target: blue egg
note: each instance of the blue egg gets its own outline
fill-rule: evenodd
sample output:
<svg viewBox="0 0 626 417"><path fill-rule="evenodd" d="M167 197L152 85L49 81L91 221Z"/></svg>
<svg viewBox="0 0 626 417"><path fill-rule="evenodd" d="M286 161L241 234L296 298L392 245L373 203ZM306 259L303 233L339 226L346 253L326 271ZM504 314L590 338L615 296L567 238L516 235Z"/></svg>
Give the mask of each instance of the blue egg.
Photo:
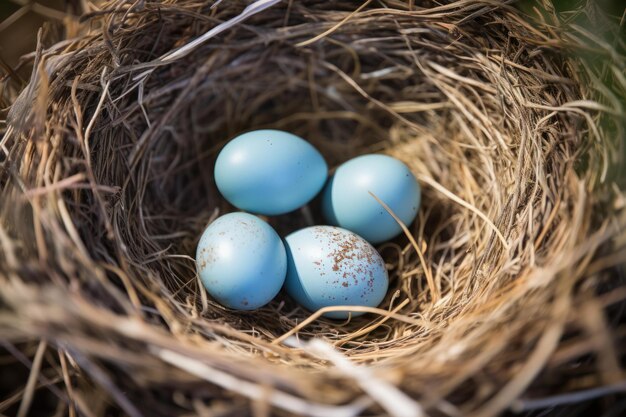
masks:
<svg viewBox="0 0 626 417"><path fill-rule="evenodd" d="M287 261L285 248L280 238L271 226L256 216L245 213L231 213L219 217L205 229L198 244L196 255L196 267L202 282L209 294L224 306L239 310L253 310L266 304L276 296L285 281Z"/></svg>
<svg viewBox="0 0 626 417"><path fill-rule="evenodd" d="M240 135L229 142L219 154L215 166L215 181L220 192L230 203L242 210L267 215L283 214L294 210L306 204L318 194L327 179L328 167L322 155L308 142L293 134L276 130L257 130Z"/></svg>
<svg viewBox="0 0 626 417"><path fill-rule="evenodd" d="M285 287L289 295L308 310L314 311L327 306L378 306L385 296L388 288L388 277L384 262L376 249L361 237L347 230L330 226L313 226L295 232L285 237L285 245L287 252L288 263ZM351 311L326 312L325 316L332 318L347 318ZM352 316L365 314L361 312L352 312Z"/></svg>
<svg viewBox="0 0 626 417"><path fill-rule="evenodd" d="M353 231L375 245L395 237L402 232L402 228L389 213L369 192L371 192L387 205L398 218L407 226L415 219L420 203L420 187L414 175L404 163L392 157L378 154L370 154L354 158L340 165L324 189L322 200L322 209L325 217L329 223Z"/></svg>

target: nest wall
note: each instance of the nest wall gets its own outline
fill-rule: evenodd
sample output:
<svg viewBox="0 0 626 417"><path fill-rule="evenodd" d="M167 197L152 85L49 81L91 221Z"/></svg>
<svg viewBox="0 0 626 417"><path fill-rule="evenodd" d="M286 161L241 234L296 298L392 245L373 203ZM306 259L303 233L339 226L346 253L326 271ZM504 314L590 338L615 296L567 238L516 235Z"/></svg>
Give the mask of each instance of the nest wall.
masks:
<svg viewBox="0 0 626 417"><path fill-rule="evenodd" d="M581 387L568 378L566 366L588 354L584 375L587 386L603 386L623 381L622 354L603 311L621 300L619 278L605 268L618 263L614 253L621 223L608 173L617 162L621 107L599 99L581 62L564 55L568 41L548 22L532 24L516 9L496 2L472 0L445 3L367 2L362 8L348 1L281 2L193 48L177 49L242 11L246 3L191 0L126 2L107 1L82 18L78 36L37 51L32 80L13 103L3 141L0 279L0 324L5 344L34 356L33 373L54 382L56 401L81 415L161 416L273 414L346 415L495 415L512 406L525 407L518 399L530 386L539 394ZM208 298L197 277L193 256L201 230L216 216L234 210L219 196L212 175L216 155L228 139L244 130L273 127L294 132L312 142L333 166L362 153L383 152L405 161L423 185L422 209L406 235L378 247L390 270L390 290L381 307L360 318L339 322L311 315L281 293L270 305L252 313L227 310ZM299 212L268 219L282 235L307 224ZM311 205L316 222L322 223L315 201ZM11 403L32 406L18 394Z"/></svg>

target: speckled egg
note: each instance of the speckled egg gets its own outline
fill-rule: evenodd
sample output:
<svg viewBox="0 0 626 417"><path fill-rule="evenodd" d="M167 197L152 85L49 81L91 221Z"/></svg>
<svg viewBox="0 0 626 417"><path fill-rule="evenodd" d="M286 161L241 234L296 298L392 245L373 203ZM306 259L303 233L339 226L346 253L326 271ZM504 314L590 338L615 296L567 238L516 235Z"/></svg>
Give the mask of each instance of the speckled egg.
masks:
<svg viewBox="0 0 626 417"><path fill-rule="evenodd" d="M198 244L196 255L196 267L202 282L209 294L224 306L239 310L253 310L266 304L274 298L284 284L287 265L286 251L282 241L272 227L256 216L245 213L229 213L218 218L205 229Z"/></svg>
<svg viewBox="0 0 626 417"><path fill-rule="evenodd" d="M308 310L315 311L323 307L344 305L351 306L378 306L385 296L388 286L388 277L384 262L379 253L364 239L352 232L334 226L313 226L295 232L287 236L285 240L288 262L285 288L289 295ZM338 319L348 317L350 310L326 313L325 316ZM359 316L363 312L351 312L352 316Z"/></svg>
<svg viewBox="0 0 626 417"><path fill-rule="evenodd" d="M322 188L327 178L328 168L324 158L311 144L297 136L287 132L276 130L257 130L242 134L233 139L222 149L216 161L214 172L216 184L222 195L232 204L242 210L267 215L283 214L294 210L308 203Z"/></svg>
<svg viewBox="0 0 626 417"><path fill-rule="evenodd" d="M369 192L373 193L391 209L406 226L415 219L420 203L420 187L414 175L404 163L392 157L379 154L370 154L354 158L340 165L324 189L322 200L323 213L329 223L353 231L375 245L395 237L402 232L402 228L389 213Z"/></svg>

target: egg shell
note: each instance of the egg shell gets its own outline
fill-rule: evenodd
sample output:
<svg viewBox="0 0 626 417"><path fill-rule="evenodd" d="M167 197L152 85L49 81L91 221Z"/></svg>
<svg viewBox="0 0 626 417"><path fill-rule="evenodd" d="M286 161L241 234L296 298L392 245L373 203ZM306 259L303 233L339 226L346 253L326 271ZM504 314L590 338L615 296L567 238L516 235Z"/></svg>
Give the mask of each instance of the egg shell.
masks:
<svg viewBox="0 0 626 417"><path fill-rule="evenodd" d="M217 187L227 201L242 210L267 215L283 214L294 210L306 204L318 194L324 185L328 174L328 167L323 157L311 144L299 137L287 132L276 130L257 130L242 134L231 140L221 151L216 161L214 172Z"/></svg>
<svg viewBox="0 0 626 417"><path fill-rule="evenodd" d="M326 306L353 305L374 307L379 305L388 290L388 276L383 259L373 246L355 233L334 226L313 226L295 232L285 237L285 247L287 251L288 264L285 288L289 295L301 305L312 312ZM348 317L350 310L325 313L327 317L340 319ZM363 312L352 312L352 317L364 314Z"/></svg>
<svg viewBox="0 0 626 417"><path fill-rule="evenodd" d="M205 229L198 244L196 255L196 267L202 282L209 294L221 304L232 309L245 310L257 309L272 300L280 290L285 280L287 264L286 252L282 240L270 225L256 216L245 213L229 213L218 218Z"/></svg>
<svg viewBox="0 0 626 417"><path fill-rule="evenodd" d="M351 159L339 166L323 191L322 204L323 213L328 223L353 231L375 245L388 240L402 233L402 228L391 215L369 192L371 192L388 206L399 219L406 225L410 224L415 218L419 208L421 196L420 186L415 177L407 166L396 158L379 154L368 154Z"/></svg>

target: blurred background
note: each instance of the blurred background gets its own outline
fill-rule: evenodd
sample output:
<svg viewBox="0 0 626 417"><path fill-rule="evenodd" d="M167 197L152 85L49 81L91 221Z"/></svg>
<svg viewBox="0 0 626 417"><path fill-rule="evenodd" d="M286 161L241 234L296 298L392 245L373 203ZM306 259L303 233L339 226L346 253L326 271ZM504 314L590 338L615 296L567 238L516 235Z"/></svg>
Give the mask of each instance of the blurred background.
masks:
<svg viewBox="0 0 626 417"><path fill-rule="evenodd" d="M22 87L30 72L27 62L20 65L20 57L35 50L38 29L42 29L46 45L50 45L55 41L68 36L68 30L84 10L95 11L91 6L92 0L0 0L0 83L12 82L14 88ZM621 43L622 49L626 40L626 0L553 0L548 4L552 4L562 22L567 25L578 25L620 49L617 44ZM544 12L541 0L509 1L533 17ZM446 3L450 1L425 1L415 0L415 4L426 3L431 4ZM587 51L587 58L593 63L597 57L593 51ZM606 16L610 17L611 22L603 22ZM93 1L93 3L102 3L102 1Z"/></svg>
<svg viewBox="0 0 626 417"><path fill-rule="evenodd" d="M61 23L65 17L65 10L72 9L77 12L78 1L58 0L40 0L36 1L24 0L0 0L0 58L8 65L14 67L18 64L20 56L33 51L35 45L37 30L47 22Z"/></svg>
<svg viewBox="0 0 626 417"><path fill-rule="evenodd" d="M56 32L61 35L61 25L66 17L66 13L75 16L79 15L81 11L87 9L88 0L0 0L0 57L4 63L13 67L18 64L20 56L33 51L35 47L37 30L42 27L47 32ZM621 31L622 42L625 42L626 28L624 13L626 9L626 0L553 0L552 3L556 11L569 23L575 22L584 26L591 26L594 22L584 21L584 14L579 12L591 3L603 10L608 14L622 20ZM538 0L521 0L512 2L525 11L533 14L533 9L538 7ZM446 3L449 1L431 1L428 3ZM415 4L419 5L422 1L416 0ZM600 27L589 27L595 31ZM605 26L601 30L607 30L610 28Z"/></svg>

